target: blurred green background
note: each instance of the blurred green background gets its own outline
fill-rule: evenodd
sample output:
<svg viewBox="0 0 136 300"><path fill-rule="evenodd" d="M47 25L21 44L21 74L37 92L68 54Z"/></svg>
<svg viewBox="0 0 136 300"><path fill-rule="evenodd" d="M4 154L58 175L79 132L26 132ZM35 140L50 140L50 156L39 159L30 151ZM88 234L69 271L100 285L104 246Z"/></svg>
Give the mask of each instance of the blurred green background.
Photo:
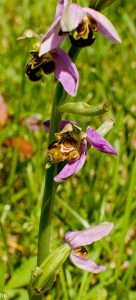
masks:
<svg viewBox="0 0 136 300"><path fill-rule="evenodd" d="M136 203L135 199L136 193L135 187L136 169L135 155L136 145L135 119L136 115L136 92L135 88L136 68L136 31L135 27L136 17L135 13L136 5L135 1L119 0L103 12L114 24L122 40L122 45L117 45L112 43L99 34L93 46L86 48L81 51L76 63L80 77L80 83L77 95L73 101L86 101L92 105L107 101L111 104L111 109L106 114L89 118L65 114L64 118L74 120L85 130L88 125L96 128L109 117L115 120L115 126L106 137L120 153L117 158L98 152L93 149L88 154L86 164L80 172L59 186L55 207L52 231L51 248L55 249L60 243L66 231L70 230L83 229L87 222L91 224L97 224L104 221L112 221L115 225L114 229L109 236L87 248L91 258L98 263L107 265L106 271L98 275L89 274L74 267L68 260L56 277L56 281L51 291L44 298L48 300L72 299L97 300L136 300L136 275L135 271L136 263L136 245L135 241L136 229ZM44 33L52 22L57 1L35 1L1 0L0 11L0 43L1 47L0 82L0 103L7 103L8 113L0 127L0 214L1 218L0 225L0 293L8 295L7 299L22 300L27 300L27 286L32 268L34 268L37 249L38 224L43 191L46 154L46 149L48 145L48 135L42 127L42 122L50 117L51 105L56 83L53 75L46 76L43 82L32 83L25 75L25 66L30 58L29 52L33 43L30 39L17 41L26 29L31 29L38 33ZM29 117L36 117L39 127L37 132L31 131L25 120ZM68 41L64 43L64 49L68 49L70 45ZM83 0L79 2L84 5L90 2ZM4 110L1 104L0 111Z"/></svg>

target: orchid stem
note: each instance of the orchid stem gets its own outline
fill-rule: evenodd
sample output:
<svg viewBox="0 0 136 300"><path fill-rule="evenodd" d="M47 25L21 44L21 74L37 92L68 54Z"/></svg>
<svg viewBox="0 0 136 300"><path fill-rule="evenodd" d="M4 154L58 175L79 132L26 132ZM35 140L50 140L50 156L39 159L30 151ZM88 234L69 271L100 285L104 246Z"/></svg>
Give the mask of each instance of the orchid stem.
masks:
<svg viewBox="0 0 136 300"><path fill-rule="evenodd" d="M38 248L37 265L40 265L47 256L48 256L49 252L50 239L51 229L51 225L53 213L54 203L57 186L57 184L54 180L54 177L57 173L58 164L52 164L50 168L46 170L45 182L45 186L42 205L40 222L39 231ZM49 144L53 142L55 137L55 133L59 131L61 121L62 117L62 113L58 112L57 107L57 105L65 99L67 95L62 86L60 83L58 83L52 107L52 110L50 123ZM69 55L73 61L75 61L79 52L79 49L72 46L69 51Z"/></svg>
<svg viewBox="0 0 136 300"><path fill-rule="evenodd" d="M53 212L54 202L57 185L54 181L53 179L57 172L57 164L52 164L50 168L46 170L45 183L44 193L43 198L41 213L39 230L38 251L37 261L37 265L40 265L47 256L48 256L49 252L50 236L51 228L51 224ZM64 97L63 87L59 84L58 84L52 107L52 110L50 124L49 143L50 145L53 141L55 136L55 132L58 132L61 120L61 118L62 114L57 112L56 106L61 98Z"/></svg>
<svg viewBox="0 0 136 300"><path fill-rule="evenodd" d="M42 204L40 221L39 230L38 245L37 264L38 266L42 264L42 263L49 254L50 246L51 225L52 221L54 206L55 196L58 184L54 181L54 177L57 173L58 165L56 164L52 164L50 168L46 170L44 191ZM64 101L67 95L62 86L60 83L58 83L56 89L54 100L52 105L52 109L50 121L49 144L53 142L55 137L55 133L59 131L62 117L62 113L58 112L57 107L60 103ZM69 55L73 61L75 61L80 50L79 49L72 46L69 51ZM32 300L39 299L39 300L43 298L42 295L35 295L30 282L29 291L29 298Z"/></svg>
<svg viewBox="0 0 136 300"><path fill-rule="evenodd" d="M45 179L45 184L42 204L40 222L39 226L38 247L37 262L37 266L41 265L48 255L49 255L50 245L51 226L53 214L55 197L56 192L58 184L54 181L54 177L57 173L58 168L58 164L52 164L50 168L46 170ZM52 105L52 109L50 121L49 144L50 144L54 141L55 137L55 133L59 131L62 118L62 113L58 112L57 106L64 101L67 95L62 86L60 83L58 83L56 89L54 100ZM79 49L72 46L71 47L68 54L74 62L75 61L77 57L80 50ZM36 295L31 286L31 281L28 290L29 288L29 299L34 300L38 299L40 300L44 297L41 295Z"/></svg>

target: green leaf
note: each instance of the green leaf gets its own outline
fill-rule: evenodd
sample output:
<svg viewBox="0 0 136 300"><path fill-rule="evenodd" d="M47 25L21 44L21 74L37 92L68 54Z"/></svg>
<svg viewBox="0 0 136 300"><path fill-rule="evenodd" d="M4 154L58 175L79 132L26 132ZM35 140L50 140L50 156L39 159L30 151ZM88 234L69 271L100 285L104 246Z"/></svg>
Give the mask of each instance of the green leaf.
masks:
<svg viewBox="0 0 136 300"><path fill-rule="evenodd" d="M29 259L25 259L22 263L20 267L15 270L12 277L8 283L6 287L7 289L16 288L22 287L28 285L28 284L30 280L32 270L35 268L36 264L36 257L30 257Z"/></svg>
<svg viewBox="0 0 136 300"><path fill-rule="evenodd" d="M136 298L136 291L130 291L129 298L130 296L130 300L135 300Z"/></svg>
<svg viewBox="0 0 136 300"><path fill-rule="evenodd" d="M13 300L29 300L28 293L29 292L25 289L13 289L9 290L7 294L8 298L8 299Z"/></svg>
<svg viewBox="0 0 136 300"><path fill-rule="evenodd" d="M90 299L94 299L97 300L102 299L100 300L106 300L108 295L107 290L105 288L101 288L99 285L98 287L94 288L93 289L89 294ZM101 294L101 298L100 297Z"/></svg>
<svg viewBox="0 0 136 300"><path fill-rule="evenodd" d="M0 259L0 290L1 292L4 286L5 280L5 275L6 269L3 262L1 258Z"/></svg>
<svg viewBox="0 0 136 300"><path fill-rule="evenodd" d="M118 0L98 0L95 7L96 10L100 11L107 7L108 6L109 6L116 1Z"/></svg>
<svg viewBox="0 0 136 300"><path fill-rule="evenodd" d="M49 287L53 282L53 278L56 274L56 272L65 261L69 255L70 253L70 248L68 244L66 243L63 244L63 245L58 248L48 255L48 256L38 268L37 266L34 272L33 271L31 282L34 289L40 292L44 290L49 288Z"/></svg>

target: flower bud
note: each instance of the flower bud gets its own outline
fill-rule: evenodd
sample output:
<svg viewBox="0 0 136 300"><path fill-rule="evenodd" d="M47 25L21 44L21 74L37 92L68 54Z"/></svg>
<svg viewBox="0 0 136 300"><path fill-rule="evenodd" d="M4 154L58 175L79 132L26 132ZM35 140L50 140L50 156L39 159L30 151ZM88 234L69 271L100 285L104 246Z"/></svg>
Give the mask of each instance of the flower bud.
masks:
<svg viewBox="0 0 136 300"><path fill-rule="evenodd" d="M109 109L109 105L106 103L100 104L96 106L91 106L87 103L81 102L68 102L70 103L65 103L62 105L57 107L60 112L64 112L86 116L98 115L107 112Z"/></svg>

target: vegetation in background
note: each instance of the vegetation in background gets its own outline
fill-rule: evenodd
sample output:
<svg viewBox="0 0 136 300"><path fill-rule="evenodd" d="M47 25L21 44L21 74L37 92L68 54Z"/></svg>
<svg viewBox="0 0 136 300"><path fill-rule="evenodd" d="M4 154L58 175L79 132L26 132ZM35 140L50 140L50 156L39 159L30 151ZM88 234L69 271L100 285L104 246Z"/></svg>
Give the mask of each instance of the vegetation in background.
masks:
<svg viewBox="0 0 136 300"><path fill-rule="evenodd" d="M67 230L83 229L88 224L97 224L108 219L115 224L114 230L107 238L88 247L89 255L99 263L105 259L106 271L96 276L76 269L72 264L66 262L58 275L53 288L46 296L47 300L73 299L114 300L132 300L136 299L135 284L136 249L135 240L136 231L135 214L136 204L135 200L136 196L135 188L136 168L135 153L136 149L135 114L136 108L135 75L136 69L136 47L134 42L136 37L135 25L135 3L119 0L108 9L106 8L104 12L115 25L122 40L121 46L116 46L99 35L96 41L92 47L83 49L78 58L77 65L80 75L80 84L77 96L74 99L75 103L84 99L88 104L93 105L106 101L111 105L111 110L104 115L91 118L75 116L75 120L85 130L88 124L96 128L106 119L110 117L116 121L112 133L108 134L108 140L120 151L117 159L98 153L94 150L88 153L87 162L82 170L82 177L79 173L61 185L56 200L52 232L52 249L59 245ZM45 77L43 82L32 83L26 77L24 71L32 41L16 40L27 29L32 29L39 33L44 33L52 21L54 14L56 2L52 0L49 6L46 1L23 1L23 3L13 0L9 2L1 0L0 15L1 70L0 113L3 109L2 102L7 104L4 121L0 119L0 255L0 292L8 294L8 299L21 300L28 299L26 288L29 278L29 272L35 265L35 257L37 253L37 235L44 181L47 142L48 136L42 127L42 121L49 118L53 93L52 88L53 75ZM32 129L32 123L25 121L32 117L36 118L37 130ZM68 42L63 45L66 50L70 47ZM67 119L72 119L70 114L65 114Z"/></svg>

